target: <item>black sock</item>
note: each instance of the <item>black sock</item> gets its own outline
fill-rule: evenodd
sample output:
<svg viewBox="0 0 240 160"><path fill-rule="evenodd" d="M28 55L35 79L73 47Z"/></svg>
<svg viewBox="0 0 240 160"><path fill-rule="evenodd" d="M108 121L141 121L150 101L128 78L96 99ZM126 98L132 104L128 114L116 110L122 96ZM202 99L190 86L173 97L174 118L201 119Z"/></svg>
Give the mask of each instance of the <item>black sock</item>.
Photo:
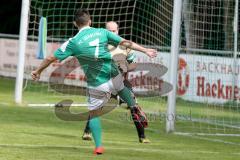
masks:
<svg viewBox="0 0 240 160"><path fill-rule="evenodd" d="M89 120L88 120L85 127L84 132L86 133L90 133L91 132L90 129L89 124Z"/></svg>
<svg viewBox="0 0 240 160"><path fill-rule="evenodd" d="M133 115L134 111L135 110L131 109L131 113L133 121L137 130L138 136L140 138L145 138L144 128L142 124L134 118L134 113Z"/></svg>

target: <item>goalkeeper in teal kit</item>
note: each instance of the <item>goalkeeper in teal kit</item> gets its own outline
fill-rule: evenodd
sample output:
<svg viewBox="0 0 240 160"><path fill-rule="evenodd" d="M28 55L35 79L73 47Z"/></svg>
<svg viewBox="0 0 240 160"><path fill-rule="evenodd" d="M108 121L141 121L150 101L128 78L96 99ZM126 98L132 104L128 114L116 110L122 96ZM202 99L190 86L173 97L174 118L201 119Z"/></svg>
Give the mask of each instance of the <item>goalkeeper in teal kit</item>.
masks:
<svg viewBox="0 0 240 160"><path fill-rule="evenodd" d="M91 19L88 11L83 9L78 9L75 14L75 19L74 23L76 27L78 27L79 31L75 36L67 41L56 51L55 51L54 55L50 55L46 58L43 61L38 68L31 73L33 80L39 80L41 72L57 59L61 61L65 59L70 56L73 56L77 58L84 72L87 79L88 91L88 107L90 111L90 115L96 110L104 106L107 102L111 94L118 94L127 104L130 108L133 120L138 122L140 126L145 124L146 118L137 108L134 100L128 88L125 87L123 83L123 78L112 58L107 47L108 44L112 44L116 46L120 45L131 48L131 49L140 51L144 53L150 57L156 57L156 50L152 49L148 49L130 41L126 40L115 34L105 29L99 28L94 28L90 27L91 23ZM96 148L95 147L94 154L102 154L104 151L101 140L101 126L99 117L94 117L89 119L89 126L92 133Z"/></svg>

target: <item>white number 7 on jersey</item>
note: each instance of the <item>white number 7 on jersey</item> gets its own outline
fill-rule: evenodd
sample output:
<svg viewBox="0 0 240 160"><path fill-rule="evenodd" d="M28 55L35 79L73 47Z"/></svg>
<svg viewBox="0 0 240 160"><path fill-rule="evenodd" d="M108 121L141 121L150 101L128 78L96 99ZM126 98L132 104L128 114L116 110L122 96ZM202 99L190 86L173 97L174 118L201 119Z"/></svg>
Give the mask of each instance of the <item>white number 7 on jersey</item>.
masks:
<svg viewBox="0 0 240 160"><path fill-rule="evenodd" d="M89 41L89 46L95 46L96 47L95 52L94 56L95 54L95 58L98 58L99 52L99 39L96 39L94 40L90 42Z"/></svg>

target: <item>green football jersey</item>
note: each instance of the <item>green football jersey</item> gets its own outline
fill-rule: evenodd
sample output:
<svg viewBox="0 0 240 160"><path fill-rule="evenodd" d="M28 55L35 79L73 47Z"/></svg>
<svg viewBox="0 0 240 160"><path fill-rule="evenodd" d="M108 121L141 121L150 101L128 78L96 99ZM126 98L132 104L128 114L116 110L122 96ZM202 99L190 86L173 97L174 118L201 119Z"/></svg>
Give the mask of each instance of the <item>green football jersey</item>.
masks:
<svg viewBox="0 0 240 160"><path fill-rule="evenodd" d="M87 79L88 86L97 86L104 83L108 81L112 78L119 74L118 68L114 62L108 48L108 44L118 45L122 39L121 37L105 29L101 28L84 27L72 38L71 38L66 42L57 50L55 51L54 56L61 61L65 59L70 56L73 56L77 58L84 72Z"/></svg>

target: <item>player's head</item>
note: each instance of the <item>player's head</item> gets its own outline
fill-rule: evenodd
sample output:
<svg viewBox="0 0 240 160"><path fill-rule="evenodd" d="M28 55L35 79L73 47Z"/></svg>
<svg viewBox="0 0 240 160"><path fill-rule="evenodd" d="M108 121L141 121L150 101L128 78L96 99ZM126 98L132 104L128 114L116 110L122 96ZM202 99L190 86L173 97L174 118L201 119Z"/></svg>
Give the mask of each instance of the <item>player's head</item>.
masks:
<svg viewBox="0 0 240 160"><path fill-rule="evenodd" d="M117 23L113 21L108 21L110 22L106 22L106 29L116 34L118 34L119 28L118 29L118 24Z"/></svg>
<svg viewBox="0 0 240 160"><path fill-rule="evenodd" d="M91 18L89 13L88 10L84 9L79 9L75 12L74 21L74 25L79 28L83 27L84 26L90 26L91 24Z"/></svg>

